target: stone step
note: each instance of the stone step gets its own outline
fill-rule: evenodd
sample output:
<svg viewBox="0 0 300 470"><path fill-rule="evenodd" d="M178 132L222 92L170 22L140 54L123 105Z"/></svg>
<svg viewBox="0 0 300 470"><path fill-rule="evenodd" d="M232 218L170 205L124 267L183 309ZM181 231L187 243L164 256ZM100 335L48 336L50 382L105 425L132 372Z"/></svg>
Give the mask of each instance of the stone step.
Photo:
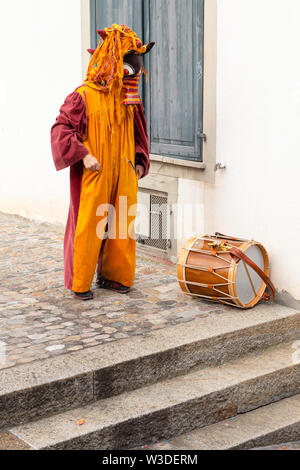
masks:
<svg viewBox="0 0 300 470"><path fill-rule="evenodd" d="M284 444L284 448L291 450L294 449L300 449L300 441L286 444L286 442L300 440L300 395L282 400L260 408L210 426L205 427L153 445L147 446L151 450L235 450L253 449L272 450L283 448L280 444Z"/></svg>
<svg viewBox="0 0 300 470"><path fill-rule="evenodd" d="M275 304L266 305L262 304L249 311L244 311L233 308L227 309L221 313L215 312L206 317L201 317L185 323L154 331L146 336L138 336L104 344L88 349L22 365L8 369L0 370L0 428L4 428L44 417L144 386L166 378L182 374L196 366L207 366L216 365L252 351L257 351L282 342L300 338L300 312Z"/></svg>
<svg viewBox="0 0 300 470"><path fill-rule="evenodd" d="M296 442L281 443L279 444L277 443L270 446L262 447L258 447L250 450L294 450L300 450L300 441L298 441ZM295 433L299 435L297 436L300 436L300 433L298 432Z"/></svg>
<svg viewBox="0 0 300 470"><path fill-rule="evenodd" d="M208 426L268 404L300 393L300 362L294 354L293 342L272 347L267 350L254 353L215 367L200 367L183 375L164 380L157 383L111 397L56 415L9 429L11 433L35 449L117 449L128 448L173 437L203 426Z"/></svg>
<svg viewBox="0 0 300 470"><path fill-rule="evenodd" d="M0 431L0 451L5 450L34 450L29 446L23 441L22 441L15 436L8 432L4 431Z"/></svg>

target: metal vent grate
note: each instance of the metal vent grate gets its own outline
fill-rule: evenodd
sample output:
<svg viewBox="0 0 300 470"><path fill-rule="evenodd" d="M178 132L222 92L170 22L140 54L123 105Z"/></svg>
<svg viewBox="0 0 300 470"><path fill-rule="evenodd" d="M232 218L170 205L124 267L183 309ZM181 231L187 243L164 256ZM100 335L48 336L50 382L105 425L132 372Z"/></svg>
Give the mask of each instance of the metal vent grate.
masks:
<svg viewBox="0 0 300 470"><path fill-rule="evenodd" d="M167 205L167 197L164 197L151 194L150 197L150 209L149 213L150 221L150 237L145 237L137 234L137 241L142 244L148 246L154 247L163 251L167 251L168 243L168 237L167 239L168 232L167 228L168 226L168 222L167 218L168 214Z"/></svg>

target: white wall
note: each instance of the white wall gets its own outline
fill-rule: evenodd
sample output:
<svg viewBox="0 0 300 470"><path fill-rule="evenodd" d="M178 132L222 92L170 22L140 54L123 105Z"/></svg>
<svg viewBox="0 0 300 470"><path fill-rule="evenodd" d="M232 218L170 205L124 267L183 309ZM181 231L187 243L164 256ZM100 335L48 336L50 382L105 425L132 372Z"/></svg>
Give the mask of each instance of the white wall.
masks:
<svg viewBox="0 0 300 470"><path fill-rule="evenodd" d="M49 1L33 0L1 1L0 27L1 57L0 90L0 107L1 111L0 126L1 156L0 210L52 221L65 222L69 196L68 170L57 173L52 160L50 146L50 129L66 96L81 83L81 23L80 0L53 0Z"/></svg>
<svg viewBox="0 0 300 470"><path fill-rule="evenodd" d="M226 164L227 170L217 172L215 196L215 228L226 233L239 235L256 239L265 245L271 257L272 278L279 290L287 290L295 299L300 299L300 252L299 248L300 220L300 66L299 54L300 34L299 22L300 14L300 4L299 0L228 0L218 0L218 60L217 159Z"/></svg>
<svg viewBox="0 0 300 470"><path fill-rule="evenodd" d="M212 233L214 226L214 188L212 185L197 181L180 178L178 182L178 200L176 205L172 208L175 215L175 234L177 241L177 252L179 253L188 238L194 234L199 234Z"/></svg>

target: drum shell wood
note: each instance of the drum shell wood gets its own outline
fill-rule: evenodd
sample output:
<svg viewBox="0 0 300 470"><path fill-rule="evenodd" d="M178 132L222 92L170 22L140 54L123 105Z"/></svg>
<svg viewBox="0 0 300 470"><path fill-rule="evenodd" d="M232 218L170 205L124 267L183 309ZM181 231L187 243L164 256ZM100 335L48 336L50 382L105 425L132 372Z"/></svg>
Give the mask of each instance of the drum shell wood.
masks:
<svg viewBox="0 0 300 470"><path fill-rule="evenodd" d="M180 253L178 260L177 272L179 284L182 290L188 294L201 297L205 299L228 304L244 308L250 308L256 305L262 297L266 287L265 283L262 281L259 289L250 302L244 303L238 298L236 282L236 278L238 263L233 255L226 251L215 251L210 245L213 241L220 242L226 242L231 246L238 248L245 253L251 246L255 245L260 249L263 259L263 270L268 277L269 273L269 261L267 253L264 247L259 243L254 241L226 238L219 238L215 236L207 235L203 237L196 236L189 239Z"/></svg>

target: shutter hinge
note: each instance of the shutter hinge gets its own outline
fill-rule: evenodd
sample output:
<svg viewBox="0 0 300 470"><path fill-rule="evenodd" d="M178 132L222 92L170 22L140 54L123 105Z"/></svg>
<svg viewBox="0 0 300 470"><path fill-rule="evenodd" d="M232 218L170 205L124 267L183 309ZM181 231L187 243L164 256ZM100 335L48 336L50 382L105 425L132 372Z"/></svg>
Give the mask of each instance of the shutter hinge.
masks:
<svg viewBox="0 0 300 470"><path fill-rule="evenodd" d="M205 142L207 139L207 138L206 134L201 131L201 129L198 129L197 133L197 137L204 140Z"/></svg>

